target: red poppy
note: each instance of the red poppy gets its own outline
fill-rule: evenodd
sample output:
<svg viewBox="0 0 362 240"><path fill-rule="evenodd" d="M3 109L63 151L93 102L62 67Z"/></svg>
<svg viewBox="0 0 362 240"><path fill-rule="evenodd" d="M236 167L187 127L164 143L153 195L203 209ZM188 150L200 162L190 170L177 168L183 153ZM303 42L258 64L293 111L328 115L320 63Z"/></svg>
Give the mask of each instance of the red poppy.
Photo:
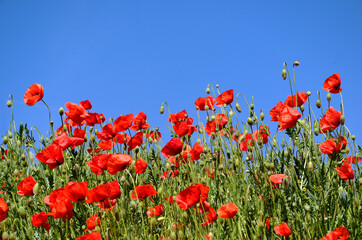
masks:
<svg viewBox="0 0 362 240"><path fill-rule="evenodd" d="M106 210L112 210L116 204L117 202L117 200L115 199L111 200L107 199L103 201L95 204L97 206L101 209Z"/></svg>
<svg viewBox="0 0 362 240"><path fill-rule="evenodd" d="M195 102L196 109L202 111L204 111L206 106L208 106L209 110L214 110L214 106L216 101L217 100L212 97L213 96L209 96L204 98L199 97Z"/></svg>
<svg viewBox="0 0 362 240"><path fill-rule="evenodd" d="M97 137L101 140L110 140L114 137L115 137L117 132L116 131L113 126L112 123L109 123L102 127L102 132L97 132Z"/></svg>
<svg viewBox="0 0 362 240"><path fill-rule="evenodd" d="M107 168L108 160L111 156L111 154L100 154L93 157L92 160L87 162L87 165L89 165L91 169L91 171L97 175L99 175L103 173Z"/></svg>
<svg viewBox="0 0 362 240"><path fill-rule="evenodd" d="M217 220L217 215L214 209L215 208L210 208L210 211L209 212L204 218L206 222L201 223L201 225L203 225L207 226L208 224L212 224L213 222Z"/></svg>
<svg viewBox="0 0 362 240"><path fill-rule="evenodd" d="M205 130L208 134L210 137L214 131L215 134L217 128L221 131L228 122L228 119L226 115L224 114L218 114L215 116L215 120L213 122L212 120L207 122Z"/></svg>
<svg viewBox="0 0 362 240"><path fill-rule="evenodd" d="M232 218L236 215L238 211L238 207L232 202L229 203L224 205L220 207L217 211L217 213L220 218Z"/></svg>
<svg viewBox="0 0 362 240"><path fill-rule="evenodd" d="M160 140L161 136L161 133L157 131L150 131L150 133L146 133L146 137L149 138L153 139L152 140L152 142Z"/></svg>
<svg viewBox="0 0 362 240"><path fill-rule="evenodd" d="M64 112L71 121L70 124L73 126L80 126L84 124L86 119L90 116L89 115L84 108L80 105L74 103L68 102L64 106L70 110Z"/></svg>
<svg viewBox="0 0 362 240"><path fill-rule="evenodd" d="M270 219L268 216L266 219L266 226L268 230L270 227Z"/></svg>
<svg viewBox="0 0 362 240"><path fill-rule="evenodd" d="M75 137L68 137L66 133L63 133L61 134L53 140L53 144L58 145L63 151L69 147L72 146L73 149L78 146L82 145L84 142L84 136L83 138Z"/></svg>
<svg viewBox="0 0 362 240"><path fill-rule="evenodd" d="M161 176L162 179L171 179L177 176L178 176L178 169L174 170L171 170L163 172L163 174Z"/></svg>
<svg viewBox="0 0 362 240"><path fill-rule="evenodd" d="M134 131L137 131L143 129L147 129L150 125L146 123L147 115L142 112L139 113L139 114L135 116L133 120L133 124L130 129Z"/></svg>
<svg viewBox="0 0 362 240"><path fill-rule="evenodd" d="M92 105L89 100L83 100L85 101L81 101L80 104L85 110L88 110L92 108Z"/></svg>
<svg viewBox="0 0 362 240"><path fill-rule="evenodd" d="M338 93L342 91L342 90L341 86L340 88L341 82L340 74L339 73L335 73L326 79L323 85L323 89L328 92L333 93Z"/></svg>
<svg viewBox="0 0 362 240"><path fill-rule="evenodd" d="M95 126L96 124L100 124L104 122L106 119L104 115L103 114L93 113L88 113L88 117L85 119L86 123L86 125L91 126Z"/></svg>
<svg viewBox="0 0 362 240"><path fill-rule="evenodd" d="M118 172L120 171L124 171L132 162L132 158L130 155L126 154L121 154L115 153L111 155L111 156L108 160L107 169L108 167L108 172L110 175L114 175Z"/></svg>
<svg viewBox="0 0 362 240"><path fill-rule="evenodd" d="M18 190L20 190L16 193L21 196L32 196L34 195L33 190L34 187L37 182L35 181L31 175L21 181L17 187Z"/></svg>
<svg viewBox="0 0 362 240"><path fill-rule="evenodd" d="M104 150L110 150L114 147L115 143L115 142L112 141L114 140L102 140L104 141L100 141L98 144L99 147Z"/></svg>
<svg viewBox="0 0 362 240"><path fill-rule="evenodd" d="M340 150L346 148L347 144L347 143L346 139L342 136L337 139L329 139L324 142L318 146L324 154L331 155L329 154L339 153Z"/></svg>
<svg viewBox="0 0 362 240"><path fill-rule="evenodd" d="M118 181L116 180L111 182L97 186L92 189L88 191L86 203L101 202L102 202L108 199L112 200L120 197L121 196L121 192Z"/></svg>
<svg viewBox="0 0 362 240"><path fill-rule="evenodd" d="M144 161L141 157L136 161L135 166L135 170L136 174L141 174L145 172L148 165L146 161Z"/></svg>
<svg viewBox="0 0 362 240"><path fill-rule="evenodd" d="M67 198L74 202L79 202L85 199L87 195L88 191L88 181L81 182L77 182L71 181L69 182L68 182L65 188L64 193Z"/></svg>
<svg viewBox="0 0 362 240"><path fill-rule="evenodd" d="M214 105L218 106L221 106L225 104L229 104L233 102L233 89L229 89L231 90L228 90L220 94L216 99L216 104Z"/></svg>
<svg viewBox="0 0 362 240"><path fill-rule="evenodd" d="M362 159L361 157L356 156L352 157L354 156L350 156L345 159L342 159L345 161L349 163L355 164L359 163Z"/></svg>
<svg viewBox="0 0 362 240"><path fill-rule="evenodd" d="M73 133L73 137L75 138L79 138L84 139L85 135L85 130L79 128L75 128L77 129L74 129Z"/></svg>
<svg viewBox="0 0 362 240"><path fill-rule="evenodd" d="M164 156L174 156L182 152L183 144L180 138L172 138L162 149L161 151Z"/></svg>
<svg viewBox="0 0 362 240"><path fill-rule="evenodd" d="M176 134L180 137L186 135L190 136L193 132L197 131L196 127L193 125L192 126L193 120L192 118L188 118L184 121L179 122L174 125L173 124L173 128Z"/></svg>
<svg viewBox="0 0 362 240"><path fill-rule="evenodd" d="M291 235L291 233L292 233L287 224L287 223L284 222L279 225L274 227L274 230L277 235L281 235L286 237L287 236Z"/></svg>
<svg viewBox="0 0 362 240"><path fill-rule="evenodd" d="M48 218L48 216L46 212L40 212L42 213L37 213L32 215L31 222L33 226L38 227L43 227L48 231L50 230L50 226L48 222L47 224Z"/></svg>
<svg viewBox="0 0 362 240"><path fill-rule="evenodd" d="M143 142L143 134L140 130L140 132L137 132L127 143L128 147L129 146L128 150L130 151L137 147L141 146L141 145Z"/></svg>
<svg viewBox="0 0 362 240"><path fill-rule="evenodd" d="M353 179L354 177L354 173L350 163L344 161L342 165L336 168L338 175L345 181L347 181L349 179Z"/></svg>
<svg viewBox="0 0 362 240"><path fill-rule="evenodd" d="M211 171L207 166L206 171L206 172L209 178L214 178L214 176L215 176L213 171ZM216 169L215 167L214 169Z"/></svg>
<svg viewBox="0 0 362 240"><path fill-rule="evenodd" d="M298 93L295 95L288 95L287 100L283 103L286 105L290 107L298 107L302 105L307 101L308 97L308 95L304 92L300 92L302 93Z"/></svg>
<svg viewBox="0 0 362 240"><path fill-rule="evenodd" d="M100 220L97 214L97 213L93 215L86 220L87 228L83 231L87 231L94 230L95 228L95 227L100 225Z"/></svg>
<svg viewBox="0 0 362 240"><path fill-rule="evenodd" d="M278 122L280 127L279 130L280 131L281 131L285 129L294 127L296 125L297 121L301 116L300 112L288 106L286 106L281 112L278 118Z"/></svg>
<svg viewBox="0 0 362 240"><path fill-rule="evenodd" d="M8 151L6 148L3 153L2 151L1 158L1 159L5 159L6 154L7 156Z"/></svg>
<svg viewBox="0 0 362 240"><path fill-rule="evenodd" d="M159 206L155 206L151 208L147 211L147 216L149 217L153 217L161 215L163 212L163 205L161 204L157 205Z"/></svg>
<svg viewBox="0 0 362 240"><path fill-rule="evenodd" d="M148 197L150 197L157 194L157 192L152 185L148 184L140 186L135 186L135 190L132 192L131 197L132 200L139 199L144 199Z"/></svg>
<svg viewBox="0 0 362 240"><path fill-rule="evenodd" d="M128 143L131 139L131 138L128 134L124 133L120 134L116 134L116 137L114 138L115 142L120 143L118 144Z"/></svg>
<svg viewBox="0 0 362 240"><path fill-rule="evenodd" d="M58 128L55 133L56 136L58 136L64 133L68 135L68 134L72 132L72 126L68 123L66 122ZM63 127L67 129L64 131Z"/></svg>
<svg viewBox="0 0 362 240"><path fill-rule="evenodd" d="M271 121L278 121L279 116L286 106L282 102L278 102L274 108L273 108L269 111L269 115L272 117Z"/></svg>
<svg viewBox="0 0 362 240"><path fill-rule="evenodd" d="M171 114L170 113L168 120L170 122L176 124L187 119L188 118L188 114L187 114L186 110L183 110L177 113Z"/></svg>
<svg viewBox="0 0 362 240"><path fill-rule="evenodd" d="M255 141L258 141L260 137L260 140L261 138L263 144L269 143L268 142L269 130L269 127L265 125L259 127L259 130L254 130L253 135Z"/></svg>
<svg viewBox="0 0 362 240"><path fill-rule="evenodd" d="M178 205L181 209L185 210L195 205L200 202L200 198L201 192L200 187L197 185L191 185L191 186L180 192L175 198L176 201Z"/></svg>
<svg viewBox="0 0 362 240"><path fill-rule="evenodd" d="M328 233L325 237L324 237L319 240L345 240L349 238L349 234L348 229L342 226L337 228L333 231Z"/></svg>
<svg viewBox="0 0 362 240"><path fill-rule="evenodd" d="M336 110L332 107L330 107L325 113L323 117L320 121L320 133L330 131L330 132L332 131L340 125L341 112L340 112Z"/></svg>
<svg viewBox="0 0 362 240"><path fill-rule="evenodd" d="M64 193L64 188L60 188L53 190L50 194L44 198L44 202L51 208L51 213L48 213L48 215L52 215L55 218L61 218L66 217L69 219L73 217L73 211L72 213L73 208L73 204L72 203Z"/></svg>
<svg viewBox="0 0 362 240"><path fill-rule="evenodd" d="M4 221L7 217L7 213L9 209L8 205L7 204L3 198L0 198L0 222Z"/></svg>
<svg viewBox="0 0 362 240"><path fill-rule="evenodd" d="M125 116L121 116L117 118L114 122L114 124L116 132L121 132L125 131L131 127L132 126L133 118L133 114L129 114Z"/></svg>
<svg viewBox="0 0 362 240"><path fill-rule="evenodd" d="M51 144L41 151L42 152L37 153L36 158L40 161L48 165L49 167L49 169L53 169L60 165L64 163L64 161L63 150L59 146L55 144Z"/></svg>
<svg viewBox="0 0 362 240"><path fill-rule="evenodd" d="M36 103L42 100L42 99L44 95L44 89L42 85L40 84L33 84L27 89L24 95L24 103L29 106L32 106Z"/></svg>
<svg viewBox="0 0 362 240"><path fill-rule="evenodd" d="M102 240L102 238L100 232L96 231L91 232L90 234L86 234L80 237L76 238L76 240Z"/></svg>
<svg viewBox="0 0 362 240"><path fill-rule="evenodd" d="M282 184L283 183L283 179L285 178L290 179L288 178L290 177L285 174L273 174L275 175L271 175L270 178L271 182L275 184L277 184L272 186L278 187L278 184Z"/></svg>
<svg viewBox="0 0 362 240"><path fill-rule="evenodd" d="M191 160L195 161L200 159L200 155L203 153L204 145L200 144L197 142L196 142L190 152L191 158Z"/></svg>
<svg viewBox="0 0 362 240"><path fill-rule="evenodd" d="M250 135L249 133L245 135L245 137L244 142L243 140L240 144L240 149L243 151L247 151L248 149L248 147L253 147L254 145L254 140L251 134Z"/></svg>

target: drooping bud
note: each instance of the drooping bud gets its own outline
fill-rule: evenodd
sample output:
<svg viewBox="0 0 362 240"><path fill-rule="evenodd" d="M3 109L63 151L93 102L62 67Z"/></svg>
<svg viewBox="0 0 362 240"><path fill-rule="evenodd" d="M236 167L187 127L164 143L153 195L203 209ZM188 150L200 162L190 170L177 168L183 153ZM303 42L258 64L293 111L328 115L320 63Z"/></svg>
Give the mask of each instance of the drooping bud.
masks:
<svg viewBox="0 0 362 240"><path fill-rule="evenodd" d="M236 103L235 108L236 106L236 110L240 113L241 113L241 108L239 103Z"/></svg>
<svg viewBox="0 0 362 240"><path fill-rule="evenodd" d="M318 99L316 102L317 109L318 108L322 107L321 106L321 101Z"/></svg>
<svg viewBox="0 0 362 240"><path fill-rule="evenodd" d="M210 92L210 88L207 87L206 89L206 93L209 94L210 94L211 90Z"/></svg>
<svg viewBox="0 0 362 240"><path fill-rule="evenodd" d="M10 100L8 100L6 104L9 109L12 105L12 101Z"/></svg>
<svg viewBox="0 0 362 240"><path fill-rule="evenodd" d="M234 113L232 112L234 111L230 110L229 113L230 118L232 118Z"/></svg>
<svg viewBox="0 0 362 240"><path fill-rule="evenodd" d="M163 114L164 112L164 108L163 104L160 108L160 114Z"/></svg>
<svg viewBox="0 0 362 240"><path fill-rule="evenodd" d="M287 71L283 68L282 73L282 77L284 81L287 77Z"/></svg>
<svg viewBox="0 0 362 240"><path fill-rule="evenodd" d="M354 135L352 135L351 138L353 141L355 140L356 136Z"/></svg>
<svg viewBox="0 0 362 240"><path fill-rule="evenodd" d="M304 105L302 105L299 107L302 113L303 113L305 109Z"/></svg>
<svg viewBox="0 0 362 240"><path fill-rule="evenodd" d="M309 96L311 95L311 91L307 91L306 93L308 97Z"/></svg>
<svg viewBox="0 0 362 240"><path fill-rule="evenodd" d="M301 63L297 60L295 61L294 61L293 65L295 66L299 66L300 64Z"/></svg>

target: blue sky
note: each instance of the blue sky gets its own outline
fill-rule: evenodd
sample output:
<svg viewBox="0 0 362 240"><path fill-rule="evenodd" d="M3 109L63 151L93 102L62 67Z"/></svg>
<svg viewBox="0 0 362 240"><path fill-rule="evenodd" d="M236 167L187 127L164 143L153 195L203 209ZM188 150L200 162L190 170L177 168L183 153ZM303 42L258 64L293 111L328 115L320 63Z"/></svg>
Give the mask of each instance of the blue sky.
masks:
<svg viewBox="0 0 362 240"><path fill-rule="evenodd" d="M166 127L167 116L159 114L160 103L168 101L172 113L185 109L196 119L194 101L199 97L204 97L207 84L220 84L221 92L233 88L235 93L243 92L249 100L253 95L256 110L263 109L266 114L266 119L270 120L268 112L279 101L284 101L289 93L289 82L281 80L281 72L284 61L291 66L295 59L302 63L296 70L298 92L312 90L311 102L315 105L316 91L320 89L323 102L326 107L325 93L322 89L323 82L329 76L337 72L341 74L346 120L346 124L357 137L357 143L362 143L358 136L362 136L360 101L362 82L362 27L362 1L354 1L174 1L93 1L89 0L65 1L0 1L0 134L5 135L12 113L5 105L9 95L13 94L15 102L15 119L18 125L21 120L31 126L36 125L45 132L48 128L48 111L41 102L30 108L23 103L23 95L27 88L34 83L43 84L45 91L44 99L51 108L56 126L61 123L56 111L67 102L78 102L87 99L93 103L93 111L115 118L123 114L145 112L151 125L160 127L164 136L170 136ZM238 118L245 120L248 116L245 103L240 103L243 111ZM339 110L339 95L332 97L332 106ZM271 128L275 130L277 123L271 123Z"/></svg>

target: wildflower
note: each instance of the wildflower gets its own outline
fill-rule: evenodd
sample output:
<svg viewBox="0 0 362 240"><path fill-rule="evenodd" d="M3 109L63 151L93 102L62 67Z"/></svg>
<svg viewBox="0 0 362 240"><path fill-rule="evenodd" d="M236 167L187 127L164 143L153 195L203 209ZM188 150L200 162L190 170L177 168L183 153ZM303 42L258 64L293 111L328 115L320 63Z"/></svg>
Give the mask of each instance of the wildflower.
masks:
<svg viewBox="0 0 362 240"><path fill-rule="evenodd" d="M96 124L100 124L104 122L106 119L104 115L103 114L93 113L88 113L88 117L85 119L86 125L91 126L95 126Z"/></svg>
<svg viewBox="0 0 362 240"><path fill-rule="evenodd" d="M147 115L142 112L139 113L139 114L135 116L133 120L133 124L130 129L134 131L137 131L143 129L147 129L150 125L146 123Z"/></svg>
<svg viewBox="0 0 362 240"><path fill-rule="evenodd" d="M332 107L330 107L325 113L323 117L320 121L319 126L320 124L320 133L330 131L330 132L332 131L340 125L341 112L340 112L336 110Z"/></svg>
<svg viewBox="0 0 362 240"><path fill-rule="evenodd" d="M115 153L111 155L111 156L108 160L107 166L108 170L108 173L111 175L115 175L117 172L122 171L132 163L132 158L130 155L126 154L121 154Z"/></svg>
<svg viewBox="0 0 362 240"><path fill-rule="evenodd" d="M152 140L153 143L156 139L157 141L160 140L161 136L161 133L157 131L150 131L150 133L146 133L146 137L149 138L153 139Z"/></svg>
<svg viewBox="0 0 362 240"><path fill-rule="evenodd" d="M71 181L69 182L68 182L65 188L64 193L67 198L74 202L79 202L85 199L87 195L88 191L88 181L81 182L77 182Z"/></svg>
<svg viewBox="0 0 362 240"><path fill-rule="evenodd" d="M86 231L94 230L96 226L99 226L100 224L100 220L97 214L97 213L93 215L86 220L87 228L83 231L87 232Z"/></svg>
<svg viewBox="0 0 362 240"><path fill-rule="evenodd" d="M37 213L32 215L31 222L33 226L38 227L43 227L48 231L50 230L50 226L48 222L47 224L48 218L48 216L46 212L40 212L42 213Z"/></svg>
<svg viewBox="0 0 362 240"><path fill-rule="evenodd" d="M90 234L86 234L80 237L76 238L76 240L102 240L102 238L100 232L96 231L91 232Z"/></svg>
<svg viewBox="0 0 362 240"><path fill-rule="evenodd" d="M177 113L171 114L170 113L168 120L170 122L176 124L182 121L184 121L188 118L188 114L187 114L186 110L183 110Z"/></svg>
<svg viewBox="0 0 362 240"><path fill-rule="evenodd" d="M298 91L296 95L288 95L287 100L283 103L287 106L292 107L298 107L302 105L307 101L308 97L306 93L304 92L298 93Z"/></svg>
<svg viewBox="0 0 362 240"><path fill-rule="evenodd" d="M274 230L277 235L281 235L286 237L287 236L291 235L291 233L292 233L287 224L287 223L284 222L279 225L274 227Z"/></svg>
<svg viewBox="0 0 362 240"><path fill-rule="evenodd" d="M66 108L70 110L64 112L67 116L67 118L71 120L70 123L73 126L80 126L84 124L86 119L90 116L89 115L84 108L80 105L74 103L68 102L65 105Z"/></svg>
<svg viewBox="0 0 362 240"><path fill-rule="evenodd" d="M84 100L86 101L81 101L80 104L85 110L88 110L92 108L92 105L89 100Z"/></svg>
<svg viewBox="0 0 362 240"><path fill-rule="evenodd" d="M261 139L263 144L264 144L268 143L269 129L269 127L265 125L261 126L259 126L259 130L254 130L253 133L254 140L257 141L260 139Z"/></svg>
<svg viewBox="0 0 362 240"><path fill-rule="evenodd" d="M283 129L291 128L295 126L297 121L301 116L301 114L296 110L288 106L286 106L281 112L278 118L278 122L280 127L279 130L280 131L285 130Z"/></svg>
<svg viewBox="0 0 362 240"><path fill-rule="evenodd" d="M220 218L232 218L236 215L238 211L238 207L232 202L229 203L224 205L220 207L217 211L217 213Z"/></svg>
<svg viewBox="0 0 362 240"><path fill-rule="evenodd" d="M152 185L148 184L140 186L135 186L135 190L132 192L131 197L132 200L139 199L144 199L148 197L150 197L157 194L157 192Z"/></svg>
<svg viewBox="0 0 362 240"><path fill-rule="evenodd" d="M273 108L269 111L269 115L272 117L271 121L278 121L279 116L280 114L286 106L282 102L278 102L274 108Z"/></svg>
<svg viewBox="0 0 362 240"><path fill-rule="evenodd" d="M335 73L326 79L323 85L323 89L328 92L333 93L338 93L342 91L342 90L341 86L340 88L341 82L340 74L339 73Z"/></svg>
<svg viewBox="0 0 362 240"><path fill-rule="evenodd" d="M118 117L114 122L115 130L117 132L122 132L127 130L132 126L133 118L133 114L129 114L127 115Z"/></svg>
<svg viewBox="0 0 362 240"><path fill-rule="evenodd" d="M342 165L336 168L338 175L345 181L347 181L349 179L353 179L354 177L354 173L350 163L344 161Z"/></svg>
<svg viewBox="0 0 362 240"><path fill-rule="evenodd" d="M33 84L27 89L24 95L24 103L29 106L32 106L36 103L42 100L42 99L44 95L44 89L42 85L40 84Z"/></svg>
<svg viewBox="0 0 362 240"><path fill-rule="evenodd" d="M340 150L345 148L347 146L347 142L346 139L342 136L341 136L337 139L329 139L324 142L318 146L321 150L324 153L328 155L336 153L339 153Z"/></svg>
<svg viewBox="0 0 362 240"><path fill-rule="evenodd" d="M174 169L176 170L171 170L163 172L163 174L161 176L162 179L171 179L177 176L178 176L178 169Z"/></svg>
<svg viewBox="0 0 362 240"><path fill-rule="evenodd" d="M214 110L214 106L216 101L217 100L212 97L213 96L209 96L204 98L199 97L195 102L195 107L196 105L197 110L204 111L205 111L205 107L207 106L210 110Z"/></svg>
<svg viewBox="0 0 362 240"><path fill-rule="evenodd" d="M89 165L91 169L91 171L97 175L99 175L103 173L107 168L108 162L108 160L111 156L111 154L98 154L92 158L92 160L87 162L87 165Z"/></svg>
<svg viewBox="0 0 362 240"><path fill-rule="evenodd" d="M60 165L64 163L64 159L63 152L62 148L55 144L51 144L41 151L42 152L37 153L36 158L40 161L48 165L49 167L49 169L53 169Z"/></svg>
<svg viewBox="0 0 362 240"><path fill-rule="evenodd" d="M135 170L136 174L140 174L144 173L148 165L146 161L144 161L141 157L136 161L135 166Z"/></svg>
<svg viewBox="0 0 362 240"><path fill-rule="evenodd" d="M348 229L342 226L337 228L333 231L328 233L325 237L324 237L319 240L345 240L349 238L349 234Z"/></svg>
<svg viewBox="0 0 362 240"><path fill-rule="evenodd" d="M205 220L206 221L200 224L203 225L207 226L208 224L212 224L213 222L217 220L217 215L214 209L215 208L210 208L210 210L208 214L204 217Z"/></svg>
<svg viewBox="0 0 362 240"><path fill-rule="evenodd" d="M7 213L9 209L8 205L7 204L3 198L0 198L0 222L4 221L7 217Z"/></svg>
<svg viewBox="0 0 362 240"><path fill-rule="evenodd" d="M215 120L212 120L207 122L205 130L209 136L212 135L213 132L216 133L216 128L219 128L217 129L222 130L228 122L227 116L224 114L218 114L215 116Z"/></svg>
<svg viewBox="0 0 362 240"><path fill-rule="evenodd" d="M121 196L121 192L118 181L116 180L111 182L97 186L92 189L88 191L86 203L101 202L110 199L112 200L120 197Z"/></svg>
<svg viewBox="0 0 362 240"><path fill-rule="evenodd" d="M143 134L140 130L140 132L137 132L127 143L128 147L129 146L128 150L130 151L139 146L143 143Z"/></svg>
<svg viewBox="0 0 362 240"><path fill-rule="evenodd" d="M33 196L34 194L33 189L37 182L34 179L31 175L30 176L22 180L17 187L17 189L20 190L16 193L21 196Z"/></svg>
<svg viewBox="0 0 362 240"><path fill-rule="evenodd" d="M115 143L111 140L102 140L104 141L100 141L98 144L99 147L104 150L110 150L114 147Z"/></svg>
<svg viewBox="0 0 362 240"><path fill-rule="evenodd" d="M155 206L151 208L147 211L147 216L150 217L158 216L162 214L163 212L163 205L161 204L157 205L159 206Z"/></svg>
<svg viewBox="0 0 362 240"><path fill-rule="evenodd" d="M271 182L275 184L276 185L272 185L273 187L277 187L278 189L279 184L282 184L283 183L283 179L285 178L290 179L288 178L290 177L285 174L273 174L275 175L271 175L270 178Z"/></svg>
<svg viewBox="0 0 362 240"><path fill-rule="evenodd" d="M243 151L247 151L248 149L248 147L250 147L254 146L254 140L251 134L249 134L249 133L245 135L245 137L244 141L241 142L239 147L241 147L239 148Z"/></svg>
<svg viewBox="0 0 362 240"><path fill-rule="evenodd" d="M201 191L198 185L192 185L179 193L176 197L175 199L179 207L183 210L185 210L200 202L200 199Z"/></svg>
<svg viewBox="0 0 362 240"><path fill-rule="evenodd" d="M228 90L220 94L216 99L216 104L214 105L218 106L221 106L225 104L229 104L233 102L233 89L229 89L231 90Z"/></svg>
<svg viewBox="0 0 362 240"><path fill-rule="evenodd" d="M162 149L161 151L164 156L174 156L180 153L181 153L183 145L182 140L181 142L180 138L172 138Z"/></svg>
<svg viewBox="0 0 362 240"><path fill-rule="evenodd" d="M190 152L191 158L191 160L195 161L200 159L200 156L202 152L203 154L204 145L200 144L197 142L196 142Z"/></svg>
<svg viewBox="0 0 362 240"><path fill-rule="evenodd" d="M53 190L50 194L44 198L44 202L50 207L51 211L52 212L47 215L51 215L55 218L61 218L66 217L69 219L73 217L73 211L72 213L73 208L73 204L72 203L64 193L64 188L60 188Z"/></svg>
<svg viewBox="0 0 362 240"><path fill-rule="evenodd" d="M72 149L83 144L84 142L84 136L83 138L75 137L68 137L66 133L62 133L53 140L53 144L55 144L59 146L63 151L69 147L72 146ZM76 133L81 134L80 132L75 130Z"/></svg>
<svg viewBox="0 0 362 240"><path fill-rule="evenodd" d="M342 159L345 161L349 163L355 164L359 163L362 159L361 157L356 156L352 157L354 156L350 156L345 159Z"/></svg>
<svg viewBox="0 0 362 240"><path fill-rule="evenodd" d="M115 137L117 132L116 131L111 123L110 123L103 126L102 131L103 132L97 132L97 137L101 140L110 140L114 137Z"/></svg>
<svg viewBox="0 0 362 240"><path fill-rule="evenodd" d="M192 118L186 118L186 120L179 122L174 125L173 124L173 128L176 134L180 137L181 137L185 135L191 136L190 135L197 130L195 126L193 124L192 126L193 120Z"/></svg>

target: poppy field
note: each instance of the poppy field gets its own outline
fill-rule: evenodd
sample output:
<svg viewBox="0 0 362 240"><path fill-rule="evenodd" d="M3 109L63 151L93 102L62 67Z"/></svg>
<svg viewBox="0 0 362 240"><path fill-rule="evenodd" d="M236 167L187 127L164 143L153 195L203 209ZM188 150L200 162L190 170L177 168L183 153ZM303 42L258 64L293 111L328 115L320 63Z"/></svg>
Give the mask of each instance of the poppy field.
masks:
<svg viewBox="0 0 362 240"><path fill-rule="evenodd" d="M284 64L281 77L290 87L290 96L279 96L274 107L264 112L256 109L252 100L248 100L235 89L221 91L219 86L207 86L206 92L201 92L199 98L188 100L195 105L190 110L177 112L165 102L161 104L160 111L170 131L161 133L158 128L150 125L144 112L134 113L121 113L117 116L106 116L92 111L91 100L85 100L78 103L66 102L56 113L51 112L46 102L46 90L41 84L32 84L24 94L24 103L29 106L44 104L49 111L49 132L41 133L36 126L28 126L13 117L6 133L2 133L0 157L0 239L75 239L79 240L144 239L166 240L185 239L266 239L318 239L323 240L362 239L362 187L361 164L362 148L356 144L354 135L350 133L344 111L340 73L336 73L320 80L320 92L312 93L306 89L297 89L294 72L290 76L288 66ZM10 94L7 105L12 116L16 107ZM198 115L196 120L187 114L192 111ZM294 61L293 68L298 66L300 62Z"/></svg>

